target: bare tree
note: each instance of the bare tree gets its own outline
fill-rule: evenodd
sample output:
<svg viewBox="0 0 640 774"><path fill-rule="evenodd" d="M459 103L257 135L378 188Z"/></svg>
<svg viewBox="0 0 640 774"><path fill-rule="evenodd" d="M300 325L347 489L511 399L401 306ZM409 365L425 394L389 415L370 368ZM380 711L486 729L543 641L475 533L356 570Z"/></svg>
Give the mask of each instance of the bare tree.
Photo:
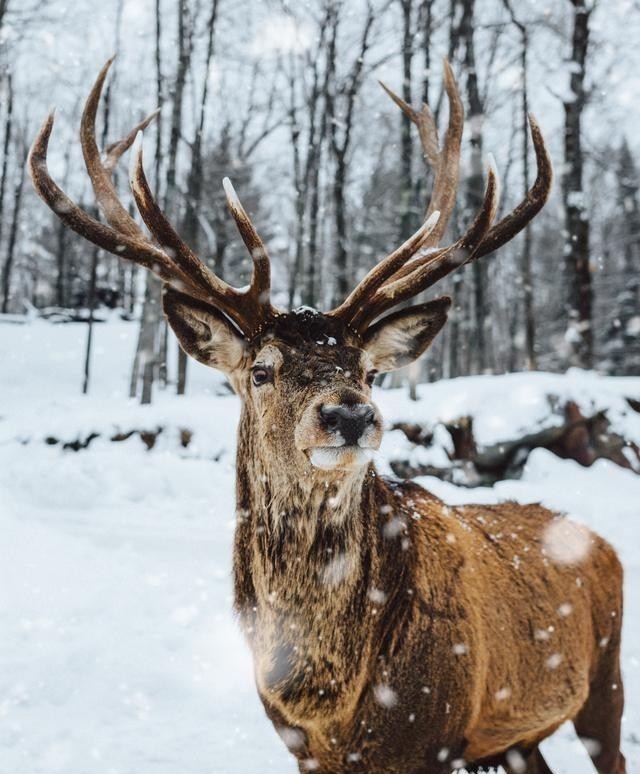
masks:
<svg viewBox="0 0 640 774"><path fill-rule="evenodd" d="M6 257L0 281L2 296L2 304L1 309L2 313L7 313L10 295L11 278L14 261L16 244L20 219L25 179L25 166L28 149L26 138L18 139L17 166L15 173L15 182L13 192L13 206Z"/></svg>
<svg viewBox="0 0 640 774"><path fill-rule="evenodd" d="M347 183L348 157L353 133L355 103L362 81L364 62L371 43L371 34L376 15L373 3L369 0L365 17L355 58L347 75L341 82L337 84L336 71L337 47L336 42L340 18L338 10L333 17L328 58L327 71L333 75L330 82L332 87L327 90L327 111L330 121L329 131L330 145L335 166L333 177L332 193L335 224L334 295L337 300L347 295L350 284L348 261L346 187Z"/></svg>
<svg viewBox="0 0 640 774"><path fill-rule="evenodd" d="M201 95L199 103L199 114L194 137L191 147L191 163L188 175L185 213L183 223L183 232L186 240L194 250L198 251L198 238L200 210L203 185L203 162L202 155L203 137L209 85L209 74L214 52L214 37L219 4L218 0L212 0L209 16L207 22L207 44ZM178 346L178 363L177 394L184 394L186 389L187 365L187 357L184 351ZM188 53L185 45L183 55L181 59L185 73L189 64L187 59Z"/></svg>
<svg viewBox="0 0 640 774"><path fill-rule="evenodd" d="M180 0L177 10L178 50L176 73L172 91L172 106L169 143L167 154L164 205L168 213L175 217L178 203L177 174L178 147L181 135L184 89L190 65L193 45L193 21L191 17L188 0ZM138 370L142 367L142 382L141 403L146 404L151 402L154 379L159 368L164 368L166 347L164 338L161 334L161 325L163 325L161 296L162 292L161 282L148 277L137 349L131 381L131 390L134 394L137 390ZM156 33L156 60L158 97L161 93L160 54L161 22L157 14L155 27ZM159 140L157 140L156 171L160 169ZM159 13L158 5L155 12Z"/></svg>
<svg viewBox="0 0 640 774"><path fill-rule="evenodd" d="M533 285L533 280L531 266L531 229L529 225L524 229L521 265L522 291L524 314L525 344L527 369L534 371L537 367L537 362L535 342L535 319ZM521 114L522 156L523 172L522 177L523 191L528 191L530 183L528 118L529 108L528 85L528 59L529 37L527 26L517 18L513 9L511 0L502 0L509 14L512 22L518 30L521 39L520 60L522 85L521 90Z"/></svg>
<svg viewBox="0 0 640 774"><path fill-rule="evenodd" d="M129 393L131 398L136 397L141 374L142 374L142 384L141 403L151 403L153 382L157 358L161 296L161 284L155 276L148 274L145 278L145 289L139 333L131 372ZM156 70L156 106L161 109L164 102L161 48L162 38L162 22L160 0L155 1L155 37L154 58ZM156 139L154 159L155 184L158 192L160 188L162 157L162 121L160 116L156 123Z"/></svg>
<svg viewBox="0 0 640 774"><path fill-rule="evenodd" d="M583 176L582 119L588 96L585 87L586 68L589 45L591 15L596 5L595 0L589 6L587 0L569 0L573 7L573 23L570 82L570 97L564 101L565 120L564 135L564 173L562 179L563 202L565 211L566 238L564 250L564 261L567 296L566 307L569 323L567 335L571 350L569 358L571 364L588 369L593 363L592 299L593 295L590 261L590 228L583 186Z"/></svg>
<svg viewBox="0 0 640 774"><path fill-rule="evenodd" d="M4 206L9 164L9 160L11 152L11 147L13 120L13 89L11 72L9 72L2 80L1 84L6 94L4 125L4 132L2 152L2 170L0 174L0 246L2 241L4 217Z"/></svg>
<svg viewBox="0 0 640 774"><path fill-rule="evenodd" d="M414 232L416 224L416 213L414 205L414 194L412 174L412 141L411 121L405 112L401 111L400 115L401 129L401 151L400 166L401 170L400 211L400 236L403 240L407 238ZM407 104L412 104L412 65L414 49L413 39L414 35L413 22L413 0L398 0L402 13L402 46L401 50L402 68L402 97Z"/></svg>
<svg viewBox="0 0 640 774"><path fill-rule="evenodd" d="M316 301L316 279L319 191L319 176L322 157L322 147L327 133L327 114L323 107L329 86L329 72L326 59L322 57L329 28L333 29L332 20L336 11L334 2L325 2L318 25L317 46L306 53L301 61L290 56L288 81L289 93L288 118L292 145L295 198L295 251L289 278L289 302L293 305L297 288L302 284L302 302L312 306ZM303 91L302 106L298 106L298 91ZM309 84L307 87L303 71L307 71ZM304 282L298 282L304 269ZM305 245L308 259L305 265ZM302 128L306 118L306 126Z"/></svg>
<svg viewBox="0 0 640 774"><path fill-rule="evenodd" d="M460 39L464 46L464 64L466 75L466 92L469 111L469 120L471 153L470 174L466 182L466 207L467 215L477 211L482 201L484 185L482 164L483 142L482 126L484 117L484 106L478 83L475 48L475 26L474 17L476 0L461 0L462 13L460 25ZM487 335L487 328L489 320L487 305L487 265L482 262L475 262L472 267L474 282L474 304L473 349L477 371L483 373L489 366Z"/></svg>

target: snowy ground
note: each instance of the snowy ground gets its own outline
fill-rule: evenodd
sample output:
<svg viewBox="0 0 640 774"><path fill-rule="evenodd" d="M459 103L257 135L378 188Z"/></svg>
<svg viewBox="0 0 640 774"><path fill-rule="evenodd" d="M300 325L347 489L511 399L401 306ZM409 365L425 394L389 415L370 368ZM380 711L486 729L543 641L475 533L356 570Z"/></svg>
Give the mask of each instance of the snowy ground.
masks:
<svg viewBox="0 0 640 774"><path fill-rule="evenodd" d="M84 399L79 393L85 326L35 322L25 325L0 324L0 768L0 774L259 774L297 771L259 706L253 685L250 660L231 613L230 559L233 524L233 453L238 406L215 373L192 364L188 399L161 393L152 407L142 408L127 401L127 381L136 332L135 324L116 322L97 326L91 394ZM588 470L538 449L530 456L522 480L504 482L491 489L463 489L432 479L421 482L449 501L541 500L594 526L617 546L626 568L626 613L624 663L627 699L623 741L630 772L640 772L640 476L601 460ZM566 378L538 375L460 380L425 388L420 402L411 405L401 394L378 391L377 399L389 419L446 420L456 413L475 413L480 442L494 442L515 419L527 428L539 424L548 408L544 394L570 395L583 405L611 406L611 419L631 436L640 438L640 415L625 411L623 396L640 398L640 380L606 380L575 372ZM594 771L569 729L563 729L544 745L548 760L557 774L579 774ZM118 431L165 428L149 453L137 436L116 444L107 439ZM93 432L100 434L87 449L75 453L44 442L46 436L72 442ZM378 460L382 468L403 441L393 433ZM179 446L180 429L197 430L187 450Z"/></svg>

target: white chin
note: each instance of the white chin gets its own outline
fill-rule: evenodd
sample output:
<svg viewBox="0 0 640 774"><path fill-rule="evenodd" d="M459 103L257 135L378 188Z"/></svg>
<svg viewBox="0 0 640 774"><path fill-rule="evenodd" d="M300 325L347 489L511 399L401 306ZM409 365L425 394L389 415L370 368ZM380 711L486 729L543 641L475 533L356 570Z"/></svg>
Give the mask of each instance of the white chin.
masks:
<svg viewBox="0 0 640 774"><path fill-rule="evenodd" d="M372 450L352 446L346 447L342 447L323 447L315 448L310 451L310 461L314 467L324 470L354 470L365 466L370 460L372 456Z"/></svg>

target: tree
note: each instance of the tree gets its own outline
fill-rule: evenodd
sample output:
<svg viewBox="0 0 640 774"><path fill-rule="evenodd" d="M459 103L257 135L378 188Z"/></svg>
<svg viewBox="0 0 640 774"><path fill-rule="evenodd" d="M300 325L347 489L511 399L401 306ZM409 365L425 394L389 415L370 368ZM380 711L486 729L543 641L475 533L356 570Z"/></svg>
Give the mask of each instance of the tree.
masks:
<svg viewBox="0 0 640 774"><path fill-rule="evenodd" d="M460 24L460 39L464 47L464 57L463 61L466 75L466 93L469 112L468 121L470 132L471 158L470 173L466 181L465 204L467 222L471 219L482 203L484 183L482 153L483 155L483 139L482 128L484 117L484 104L479 90L475 48L475 29L474 16L476 0L461 0L462 14ZM486 371L489 364L487 336L489 318L487 304L487 262L475 261L472 265L474 284L474 304L473 351L475 355L475 366L478 372L482 373Z"/></svg>
<svg viewBox="0 0 640 774"><path fill-rule="evenodd" d="M611 314L606 334L604 366L611 373L621 375L640 375L640 174L626 139L624 140L617 154L616 172L617 190L616 202L617 208L616 228L611 236L615 238L613 252L609 257L610 262L621 256L621 268L617 285L619 290L609 303Z"/></svg>
<svg viewBox="0 0 640 774"><path fill-rule="evenodd" d="M593 329L592 310L593 296L590 257L590 223L583 186L583 174L584 162L582 142L582 119L588 96L585 86L586 71L590 32L590 19L596 3L587 6L587 0L569 0L573 7L573 21L570 81L570 95L564 102L565 121L564 132L564 173L562 179L562 190L565 215L565 235L564 260L566 291L566 312L568 317L567 340L570 347L569 364L589 369L593 364Z"/></svg>
<svg viewBox="0 0 640 774"><path fill-rule="evenodd" d="M528 370L535 370L537 366L535 339L535 332L536 328L534 306L533 281L531 262L532 231L529 223L524 230L521 263L521 278L524 319L526 361ZM530 186L528 117L529 109L528 82L528 59L529 37L527 26L518 19L513 9L511 0L502 0L510 16L511 21L518 30L521 38L520 55L521 76L522 80L521 95L522 172L523 191L526 193Z"/></svg>
<svg viewBox="0 0 640 774"><path fill-rule="evenodd" d="M14 261L23 198L24 184L26 175L25 170L28 148L25 138L19 138L18 142L17 165L15 172L15 180L13 192L13 206L6 257L0 281L2 296L2 302L1 309L2 313L7 313L10 294L12 272Z"/></svg>
<svg viewBox="0 0 640 774"><path fill-rule="evenodd" d="M360 40L356 55L346 76L339 80L336 75L337 39L340 18L337 8L333 17L329 43L327 71L331 75L326 96L326 107L330 123L329 130L330 146L335 167L333 172L332 195L335 224L334 287L334 300L336 304L347 295L350 289L350 280L348 262L346 188L347 184L348 158L352 140L355 116L355 103L362 81L365 58L370 47L372 30L376 15L373 3L368 0L366 13L360 35Z"/></svg>
<svg viewBox="0 0 640 774"><path fill-rule="evenodd" d="M207 45L201 95L199 102L199 113L194 138L191 144L191 163L188 175L185 208L185 213L183 221L183 238L197 253L198 247L199 221L203 182L202 146L209 85L209 77L214 51L215 30L219 4L218 0L212 0L209 16L207 22ZM178 365L177 394L185 394L187 371L187 357L182 348L178 347ZM183 54L181 60L185 74L189 64L187 57L188 52L184 42L182 46ZM185 37L184 28L181 33L181 40Z"/></svg>

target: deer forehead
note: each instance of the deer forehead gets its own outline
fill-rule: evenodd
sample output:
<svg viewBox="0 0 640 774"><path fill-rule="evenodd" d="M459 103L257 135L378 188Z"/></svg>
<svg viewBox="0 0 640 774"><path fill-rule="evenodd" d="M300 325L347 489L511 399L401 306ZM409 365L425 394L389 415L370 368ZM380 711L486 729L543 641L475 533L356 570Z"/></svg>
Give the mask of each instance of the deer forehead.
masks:
<svg viewBox="0 0 640 774"><path fill-rule="evenodd" d="M287 343L273 341L259 349L253 361L253 366L266 366L291 377L302 376L307 383L317 377L324 379L330 378L334 375L357 379L367 370L371 368L371 359L365 351L352 346L310 341L301 346L293 346Z"/></svg>

